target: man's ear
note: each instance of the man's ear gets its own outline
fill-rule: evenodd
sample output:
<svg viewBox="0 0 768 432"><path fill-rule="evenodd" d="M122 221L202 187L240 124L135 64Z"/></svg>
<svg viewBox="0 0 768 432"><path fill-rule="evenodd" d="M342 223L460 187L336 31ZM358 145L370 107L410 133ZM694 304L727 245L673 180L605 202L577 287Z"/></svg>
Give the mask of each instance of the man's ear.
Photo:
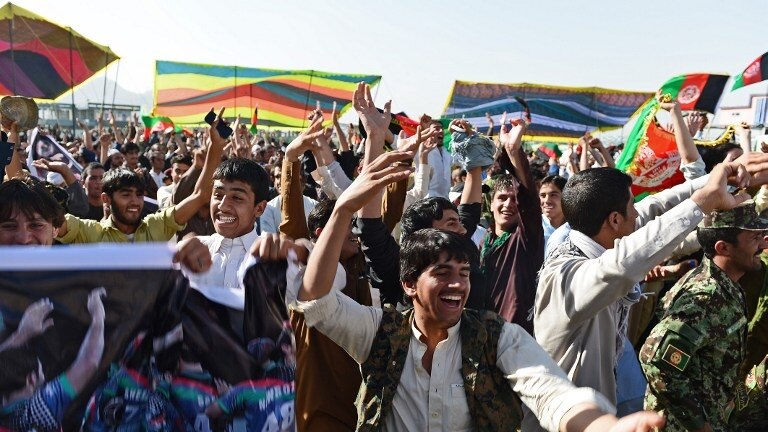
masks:
<svg viewBox="0 0 768 432"><path fill-rule="evenodd" d="M607 222L609 226L612 230L617 231L619 227L620 223L619 217L620 213L615 211L610 213L606 219Z"/></svg>
<svg viewBox="0 0 768 432"><path fill-rule="evenodd" d="M255 205L256 216L259 217L264 213L267 204L267 200L263 200Z"/></svg>
<svg viewBox="0 0 768 432"><path fill-rule="evenodd" d="M727 242L722 240L717 240L714 246L715 252L717 255L726 256L730 256L731 254L731 244Z"/></svg>
<svg viewBox="0 0 768 432"><path fill-rule="evenodd" d="M403 281L401 281L401 284L405 293L408 297L413 298L416 296L416 286L415 282Z"/></svg>
<svg viewBox="0 0 768 432"><path fill-rule="evenodd" d="M102 192L101 197L101 201L106 204L111 205L111 199L107 193L106 192Z"/></svg>
<svg viewBox="0 0 768 432"><path fill-rule="evenodd" d="M319 238L320 235L323 229L321 228L316 228L314 232L314 234L315 238Z"/></svg>

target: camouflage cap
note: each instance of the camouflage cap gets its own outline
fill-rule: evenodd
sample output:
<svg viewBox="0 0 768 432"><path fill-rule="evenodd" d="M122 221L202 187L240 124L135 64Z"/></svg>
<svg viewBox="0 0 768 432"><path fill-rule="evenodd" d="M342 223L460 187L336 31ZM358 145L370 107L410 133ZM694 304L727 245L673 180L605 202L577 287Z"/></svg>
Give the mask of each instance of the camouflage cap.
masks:
<svg viewBox="0 0 768 432"><path fill-rule="evenodd" d="M758 214L753 200L750 200L730 210L716 210L706 215L699 225L700 228L735 228L759 231L768 230L768 219L761 218Z"/></svg>

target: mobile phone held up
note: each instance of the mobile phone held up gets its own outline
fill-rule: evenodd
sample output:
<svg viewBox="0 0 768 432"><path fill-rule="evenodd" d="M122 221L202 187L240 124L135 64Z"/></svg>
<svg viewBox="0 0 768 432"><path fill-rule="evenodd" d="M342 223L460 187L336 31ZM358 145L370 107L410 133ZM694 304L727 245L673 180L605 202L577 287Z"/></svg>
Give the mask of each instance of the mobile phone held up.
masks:
<svg viewBox="0 0 768 432"><path fill-rule="evenodd" d="M227 125L223 119L221 120L217 126L217 130L220 136L225 139L229 137L233 133L233 129ZM216 118L216 113L212 110L205 116L204 120L207 124L212 125L212 124Z"/></svg>

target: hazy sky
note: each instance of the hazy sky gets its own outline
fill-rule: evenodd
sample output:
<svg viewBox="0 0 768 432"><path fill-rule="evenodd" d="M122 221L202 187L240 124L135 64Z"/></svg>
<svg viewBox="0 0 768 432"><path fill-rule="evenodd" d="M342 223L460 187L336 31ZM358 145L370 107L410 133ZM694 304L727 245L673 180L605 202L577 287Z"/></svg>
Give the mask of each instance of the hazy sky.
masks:
<svg viewBox="0 0 768 432"><path fill-rule="evenodd" d="M509 83L524 82L572 86L598 86L621 89L652 91L671 76L694 72L738 73L755 58L768 50L768 0L732 1L699 0L591 1L414 1L301 1L217 0L213 1L149 0L110 1L98 0L20 0L13 2L112 48L120 57L118 83L133 92L152 90L155 59L255 67L319 70L383 75L376 102L393 99L393 109L415 116L423 111L436 116L442 111L454 80ZM749 93L765 93L768 85L759 84L725 97L722 105L744 102ZM118 68L114 63L107 72L113 78ZM100 92L91 100L101 100Z"/></svg>

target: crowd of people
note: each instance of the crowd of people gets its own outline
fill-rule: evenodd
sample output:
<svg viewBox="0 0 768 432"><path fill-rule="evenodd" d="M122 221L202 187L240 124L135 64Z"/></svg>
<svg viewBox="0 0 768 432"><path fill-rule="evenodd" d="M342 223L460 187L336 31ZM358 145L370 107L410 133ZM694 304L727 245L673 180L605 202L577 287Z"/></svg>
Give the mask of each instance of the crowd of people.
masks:
<svg viewBox="0 0 768 432"><path fill-rule="evenodd" d="M174 245L179 277L196 296L185 307L193 315L201 303L235 325L228 329L259 365L252 380L230 383L215 374L208 360L185 339L193 330L183 317L170 330L134 336L151 342L149 361L127 347L107 374L96 373L111 334L104 317L116 312L107 288L93 289L86 300L91 322L74 359L52 379L45 374L34 341L49 330L59 305L47 298L31 299L20 320L0 319L0 430L59 431L75 397L91 398L86 412L77 412L80 430L459 431L651 431L756 431L768 428L768 402L764 394L768 336L766 329L768 220L761 217L768 204L768 153L753 150L748 126L739 126L736 141L699 151L693 138L706 125L706 116L682 114L679 105L659 97L661 109L668 110L686 182L636 201L630 176L614 168L622 147L607 146L588 133L557 157L523 146L528 120L501 118L497 136L492 125L485 135L465 120L454 120L446 131L442 123L423 114L414 134L392 131L390 103L377 110L366 85L361 82L351 98L363 128L342 128L335 112L326 119L318 109L308 116L309 127L283 142L266 134L254 134L236 118L229 138L220 132L226 111L222 108L211 127L186 133L144 131L137 121L122 129L101 119L79 139L57 129L47 132L65 138L64 147L85 167L79 176L63 161L40 159L31 163L48 174L44 180L29 175L23 142L13 121L2 125L16 149L0 188L0 245L64 248L65 244L167 242ZM279 308L276 332L256 338L237 335L257 291L248 270L258 262L279 263ZM451 153L444 145L445 133L451 134Z"/></svg>

